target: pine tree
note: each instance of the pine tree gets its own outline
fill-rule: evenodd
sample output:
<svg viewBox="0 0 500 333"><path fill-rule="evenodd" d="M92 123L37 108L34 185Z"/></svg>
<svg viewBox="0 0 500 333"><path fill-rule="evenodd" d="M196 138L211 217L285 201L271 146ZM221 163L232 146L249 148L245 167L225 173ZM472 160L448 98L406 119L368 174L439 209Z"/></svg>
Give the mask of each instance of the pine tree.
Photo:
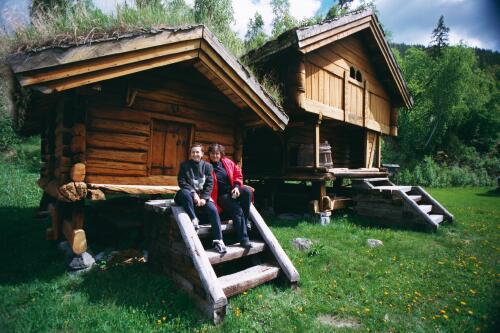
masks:
<svg viewBox="0 0 500 333"><path fill-rule="evenodd" d="M432 33L432 39L430 43L430 52L431 56L436 57L440 56L444 47L448 46L450 28L444 24L444 17L442 14L439 19L436 27Z"/></svg>
<svg viewBox="0 0 500 333"><path fill-rule="evenodd" d="M254 17L255 18L250 18L248 25L247 32L245 36L245 46L246 50L250 50L261 46L266 42L267 36L264 31L264 23L263 18L261 14L257 12Z"/></svg>

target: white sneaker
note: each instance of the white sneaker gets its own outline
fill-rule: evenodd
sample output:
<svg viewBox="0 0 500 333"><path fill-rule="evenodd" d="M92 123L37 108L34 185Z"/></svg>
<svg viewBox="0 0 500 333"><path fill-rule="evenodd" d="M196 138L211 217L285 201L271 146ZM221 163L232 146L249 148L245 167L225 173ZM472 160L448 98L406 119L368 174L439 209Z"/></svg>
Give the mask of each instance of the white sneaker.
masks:
<svg viewBox="0 0 500 333"><path fill-rule="evenodd" d="M195 230L198 230L199 228L199 222L198 218L194 218L193 220L192 218L192 222Z"/></svg>
<svg viewBox="0 0 500 333"><path fill-rule="evenodd" d="M218 253L226 253L227 251L226 247L223 241L224 240L213 240L213 244L215 248Z"/></svg>

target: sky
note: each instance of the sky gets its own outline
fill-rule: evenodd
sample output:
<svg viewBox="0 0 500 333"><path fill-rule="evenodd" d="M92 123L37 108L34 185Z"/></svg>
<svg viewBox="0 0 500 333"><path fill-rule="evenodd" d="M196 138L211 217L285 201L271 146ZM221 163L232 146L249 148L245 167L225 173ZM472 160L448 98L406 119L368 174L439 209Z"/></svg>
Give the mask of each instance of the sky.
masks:
<svg viewBox="0 0 500 333"><path fill-rule="evenodd" d="M430 41L432 32L440 16L444 15L445 23L450 29L450 44L457 44L462 42L470 46L500 51L500 1L494 0L393 0L374 0L379 12L379 19L390 34L390 40L394 42L428 45ZM245 35L249 19L259 12L263 17L267 34L271 33L272 12L269 0L232 0L235 20L232 27L241 37ZM9 22L16 24L25 24L28 20L28 7L31 0L0 0L0 25L4 26ZM318 14L324 14L338 0L289 0L291 15L298 19L308 18ZM112 13L117 2L131 1L133 0L93 0L95 4L105 12ZM362 0L355 0L351 8L355 8ZM195 0L185 0L192 5Z"/></svg>

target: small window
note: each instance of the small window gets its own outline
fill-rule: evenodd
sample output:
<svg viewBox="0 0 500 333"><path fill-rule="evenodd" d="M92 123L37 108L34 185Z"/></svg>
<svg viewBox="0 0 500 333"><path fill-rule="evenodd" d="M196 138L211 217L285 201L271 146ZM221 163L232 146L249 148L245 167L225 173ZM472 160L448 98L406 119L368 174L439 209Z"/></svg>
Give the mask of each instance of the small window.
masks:
<svg viewBox="0 0 500 333"><path fill-rule="evenodd" d="M360 82L364 82L363 81L362 75L360 70L356 70L356 77L355 79Z"/></svg>
<svg viewBox="0 0 500 333"><path fill-rule="evenodd" d="M360 70L352 66L350 66L350 77L362 83L363 82L363 78L362 74Z"/></svg>

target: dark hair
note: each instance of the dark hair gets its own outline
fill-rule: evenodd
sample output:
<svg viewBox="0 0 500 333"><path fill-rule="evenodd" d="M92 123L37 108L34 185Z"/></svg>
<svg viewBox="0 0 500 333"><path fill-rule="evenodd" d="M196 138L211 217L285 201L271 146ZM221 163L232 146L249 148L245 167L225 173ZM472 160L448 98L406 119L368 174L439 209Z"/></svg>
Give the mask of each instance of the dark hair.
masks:
<svg viewBox="0 0 500 333"><path fill-rule="evenodd" d="M202 152L204 152L204 149L202 144L200 143L193 143L190 148L190 150L191 152L193 148L200 147Z"/></svg>
<svg viewBox="0 0 500 333"><path fill-rule="evenodd" d="M218 152L222 155L220 156L225 156L225 150L224 146L221 145L216 143L214 143L210 145L208 149L208 153L216 153Z"/></svg>

